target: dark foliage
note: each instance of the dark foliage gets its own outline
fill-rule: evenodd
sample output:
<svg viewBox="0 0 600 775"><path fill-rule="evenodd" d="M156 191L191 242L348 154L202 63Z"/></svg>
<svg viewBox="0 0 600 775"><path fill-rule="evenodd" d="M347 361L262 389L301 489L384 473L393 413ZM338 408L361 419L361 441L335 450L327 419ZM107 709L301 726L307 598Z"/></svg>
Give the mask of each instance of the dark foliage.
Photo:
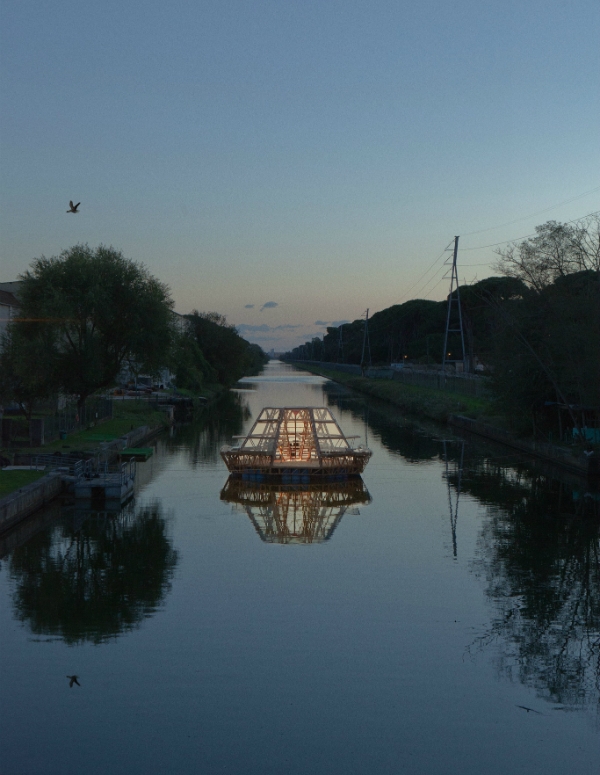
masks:
<svg viewBox="0 0 600 775"><path fill-rule="evenodd" d="M190 315L185 316L189 322L191 335L206 360L215 372L218 382L225 385L232 384L243 376L255 373L269 360L259 346L250 344L238 334L234 326L228 324L225 317L217 313L201 313L195 311Z"/></svg>
<svg viewBox="0 0 600 775"><path fill-rule="evenodd" d="M17 324L21 339L35 341L42 337L50 343L56 380L65 393L77 395L79 404L83 405L86 397L99 389L113 384L125 360L133 360L145 371L152 373L168 362L172 333L172 301L167 287L149 274L143 266L125 258L116 250L102 246L92 250L88 245L77 245L56 257L34 259L31 270L21 276L20 301L22 322Z"/></svg>

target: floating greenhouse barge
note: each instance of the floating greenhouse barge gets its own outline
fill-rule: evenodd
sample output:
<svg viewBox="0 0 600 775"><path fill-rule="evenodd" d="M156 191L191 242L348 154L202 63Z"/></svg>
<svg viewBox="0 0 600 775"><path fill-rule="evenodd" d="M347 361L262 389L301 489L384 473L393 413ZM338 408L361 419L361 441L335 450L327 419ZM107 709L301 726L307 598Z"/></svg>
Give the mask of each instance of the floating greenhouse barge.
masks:
<svg viewBox="0 0 600 775"><path fill-rule="evenodd" d="M238 445L221 447L221 455L229 471L233 474L248 479L262 480L266 477L280 478L284 481L309 481L313 479L341 479L361 475L371 456L371 451L360 446L353 448L348 440L358 438L354 436L346 437L328 409L320 407L292 407L280 408L268 407L263 409L247 436L241 437Z"/></svg>

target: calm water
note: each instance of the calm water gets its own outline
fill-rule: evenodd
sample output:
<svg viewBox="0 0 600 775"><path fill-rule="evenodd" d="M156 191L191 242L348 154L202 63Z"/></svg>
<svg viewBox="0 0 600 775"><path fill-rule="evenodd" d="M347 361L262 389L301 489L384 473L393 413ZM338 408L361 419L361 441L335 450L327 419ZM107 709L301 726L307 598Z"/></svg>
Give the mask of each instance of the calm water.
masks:
<svg viewBox="0 0 600 775"><path fill-rule="evenodd" d="M139 467L138 496L121 513L108 514L55 506L0 542L0 771L2 775L182 773L478 773L595 773L600 771L600 636L599 499L577 480L559 479L498 449L458 438L439 428L413 424L393 409L355 397L333 384L273 362L261 377L248 379L207 418L161 441L152 460ZM259 410L266 405L329 405L346 434L360 434L374 452L361 486L264 492L233 486L218 454L219 447L250 427ZM73 673L81 685L68 686Z"/></svg>

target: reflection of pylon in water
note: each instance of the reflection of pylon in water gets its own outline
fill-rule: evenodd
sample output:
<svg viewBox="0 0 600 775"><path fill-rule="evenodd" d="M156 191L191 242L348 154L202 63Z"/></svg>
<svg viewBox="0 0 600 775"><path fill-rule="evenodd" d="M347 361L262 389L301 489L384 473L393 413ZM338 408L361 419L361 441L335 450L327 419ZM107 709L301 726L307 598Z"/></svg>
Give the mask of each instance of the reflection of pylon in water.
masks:
<svg viewBox="0 0 600 775"><path fill-rule="evenodd" d="M447 484L450 521L453 551L453 556L457 558L457 523L459 499L460 497L464 458L464 448L465 444L464 439L457 443L461 444L459 460L455 463L454 478L456 489L456 499L454 503L452 496L451 475L448 457L447 440L443 440L445 471L444 475Z"/></svg>

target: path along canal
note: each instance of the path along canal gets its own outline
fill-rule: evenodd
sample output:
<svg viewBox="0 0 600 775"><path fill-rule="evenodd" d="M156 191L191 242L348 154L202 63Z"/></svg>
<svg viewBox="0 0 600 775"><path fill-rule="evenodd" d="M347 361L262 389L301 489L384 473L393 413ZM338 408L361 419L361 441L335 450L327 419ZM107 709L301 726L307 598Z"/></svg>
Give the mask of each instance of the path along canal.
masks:
<svg viewBox="0 0 600 775"><path fill-rule="evenodd" d="M154 457L139 466L137 497L119 513L96 512L56 503L0 542L0 772L4 775L201 773L380 774L597 773L600 769L600 635L599 498L582 481L556 476L502 449L403 418L399 412L319 378L272 361L261 376L246 380L205 418L160 440ZM268 406L329 406L347 435L358 434L374 452L359 489L250 493L230 485L218 448L249 429L261 408Z"/></svg>

